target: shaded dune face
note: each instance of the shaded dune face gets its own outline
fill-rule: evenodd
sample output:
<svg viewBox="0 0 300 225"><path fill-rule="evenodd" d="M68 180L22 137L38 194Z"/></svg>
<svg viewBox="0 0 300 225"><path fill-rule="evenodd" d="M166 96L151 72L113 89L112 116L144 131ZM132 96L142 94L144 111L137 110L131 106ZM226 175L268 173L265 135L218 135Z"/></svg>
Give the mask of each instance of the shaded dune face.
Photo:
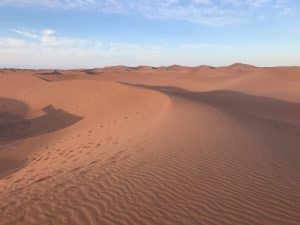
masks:
<svg viewBox="0 0 300 225"><path fill-rule="evenodd" d="M15 139L13 138L20 135L17 133L24 132L22 131L25 127L25 122L24 118L28 112L28 106L24 103L21 101L5 98L0 98L0 142L9 139Z"/></svg>
<svg viewBox="0 0 300 225"><path fill-rule="evenodd" d="M60 109L57 109L50 105L42 109L43 115L34 118L28 119L26 117L28 113L29 108L24 102L12 99L4 98L0 98L0 174L0 178L8 175L15 172L15 171L23 166L25 162L25 157L21 157L22 152L19 153L20 157L10 159L10 158L4 150L7 150L6 145L10 145L13 146L15 141L38 136L57 131L63 129L76 123L80 121L82 117L72 114ZM5 152L1 155L1 151Z"/></svg>
<svg viewBox="0 0 300 225"><path fill-rule="evenodd" d="M47 72L39 73L41 75L61 75L62 73L56 70L55 70L51 72Z"/></svg>
<svg viewBox="0 0 300 225"><path fill-rule="evenodd" d="M125 83L124 84L136 87L149 89L158 91L175 98L179 98L190 101L197 104L203 104L216 109L217 110L238 121L243 126L252 131L257 130L259 134L263 133L260 137L265 143L269 145L272 153L285 154L288 158L289 163L293 168L294 171L300 170L300 164L298 163L300 140L300 104L267 97L246 94L241 92L226 90L221 90L205 92L195 92L176 87L163 86L140 85ZM274 139L276 135L280 139Z"/></svg>
<svg viewBox="0 0 300 225"><path fill-rule="evenodd" d="M8 99L0 99L0 105L2 105L0 115L0 143L4 142L17 140L23 138L27 138L41 135L59 130L67 127L81 120L82 117L72 114L60 109L57 109L51 105L48 106L42 109L44 115L35 118L29 119L25 118L27 112L27 108L26 104L19 101Z"/></svg>
<svg viewBox="0 0 300 225"><path fill-rule="evenodd" d="M195 92L186 90L181 88L168 86L160 86L142 85L119 82L127 85L149 89L158 91L168 95L180 97L189 100L212 106L217 108L225 112L236 114L242 114L251 116L267 120L279 120L283 124L292 126L292 127L300 129L300 104L276 99L267 97L251 95L236 91L224 90L220 90L205 92Z"/></svg>
<svg viewBox="0 0 300 225"><path fill-rule="evenodd" d="M0 113L12 113L20 115L25 115L28 111L28 106L24 103L22 101L14 100L16 99L2 98L0 96Z"/></svg>

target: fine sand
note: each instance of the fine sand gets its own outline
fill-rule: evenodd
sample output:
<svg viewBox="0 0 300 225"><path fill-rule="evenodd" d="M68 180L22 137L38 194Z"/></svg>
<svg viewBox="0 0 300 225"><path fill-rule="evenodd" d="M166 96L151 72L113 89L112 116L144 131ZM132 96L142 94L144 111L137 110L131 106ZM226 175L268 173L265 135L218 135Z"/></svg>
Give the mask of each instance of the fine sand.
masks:
<svg viewBox="0 0 300 225"><path fill-rule="evenodd" d="M243 64L234 64L227 67L212 67L208 66L190 67L173 66L156 68L147 66L133 67L118 66L105 68L73 70L22 70L6 69L0 70L0 225L103 225L107 224L166 225L198 224L217 225L300 225L300 67L261 68Z"/></svg>

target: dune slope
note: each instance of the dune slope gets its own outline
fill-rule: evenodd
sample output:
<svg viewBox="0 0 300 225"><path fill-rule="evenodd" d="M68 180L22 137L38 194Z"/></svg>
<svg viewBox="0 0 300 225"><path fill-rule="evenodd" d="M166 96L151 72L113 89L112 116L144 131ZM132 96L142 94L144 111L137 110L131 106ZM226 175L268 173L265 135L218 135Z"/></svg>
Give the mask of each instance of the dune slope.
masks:
<svg viewBox="0 0 300 225"><path fill-rule="evenodd" d="M266 69L247 67L247 75L241 74L244 65L215 69L207 68L170 68L168 72L163 69L139 68L140 72L129 72L121 66L116 74L110 70L109 74L87 79L76 75L76 79L56 79L52 83L34 76L30 72L21 74L13 73L0 76L2 89L0 95L7 108L1 107L0 127L8 127L11 131L1 129L0 136L1 140L0 157L2 176L0 180L0 224L163 224L249 224L295 225L300 223L300 177L299 173L300 119L300 92L289 79L283 82L276 69ZM293 68L289 75L294 80L299 78ZM18 131L19 124L29 128L24 131ZM289 84L292 92L282 92ZM128 74L120 75L124 69ZM262 83L273 83L268 87Z"/></svg>

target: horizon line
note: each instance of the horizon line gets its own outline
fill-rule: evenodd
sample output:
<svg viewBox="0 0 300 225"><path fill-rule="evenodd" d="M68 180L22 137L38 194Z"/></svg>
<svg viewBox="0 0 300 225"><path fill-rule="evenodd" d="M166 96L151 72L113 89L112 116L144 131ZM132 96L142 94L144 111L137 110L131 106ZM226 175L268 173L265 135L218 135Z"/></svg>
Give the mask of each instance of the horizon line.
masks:
<svg viewBox="0 0 300 225"><path fill-rule="evenodd" d="M11 67L0 67L0 70L80 70L97 69L101 69L117 67L133 68L146 67L150 67L159 69L160 68L168 68L177 66L178 67L192 68L203 67L220 68L236 66L244 66L260 68L269 68L296 67L300 67L300 65L280 65L264 66L260 66L253 64L239 62L235 62L235 63L223 65L217 65L217 66L205 64L194 65L192 66L180 64L172 64L155 66L151 65L143 64L133 66L129 65L121 64L114 64L105 66L93 67L77 67L79 68L73 67L64 68L54 67L42 67L38 68L28 67L17 67L19 66Z"/></svg>

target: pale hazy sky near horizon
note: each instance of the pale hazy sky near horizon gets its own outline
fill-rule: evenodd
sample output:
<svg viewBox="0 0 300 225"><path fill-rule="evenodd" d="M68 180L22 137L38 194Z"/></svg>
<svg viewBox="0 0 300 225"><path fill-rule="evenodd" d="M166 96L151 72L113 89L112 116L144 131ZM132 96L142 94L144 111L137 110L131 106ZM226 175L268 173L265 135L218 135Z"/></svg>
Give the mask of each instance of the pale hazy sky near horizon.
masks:
<svg viewBox="0 0 300 225"><path fill-rule="evenodd" d="M111 65L150 65L154 66L176 64L193 66L205 64L214 65L224 65L236 62L241 62L264 66L293 65L300 65L300 1L296 0L72 0L0 0L0 67L45 68L72 68L99 67Z"/></svg>

